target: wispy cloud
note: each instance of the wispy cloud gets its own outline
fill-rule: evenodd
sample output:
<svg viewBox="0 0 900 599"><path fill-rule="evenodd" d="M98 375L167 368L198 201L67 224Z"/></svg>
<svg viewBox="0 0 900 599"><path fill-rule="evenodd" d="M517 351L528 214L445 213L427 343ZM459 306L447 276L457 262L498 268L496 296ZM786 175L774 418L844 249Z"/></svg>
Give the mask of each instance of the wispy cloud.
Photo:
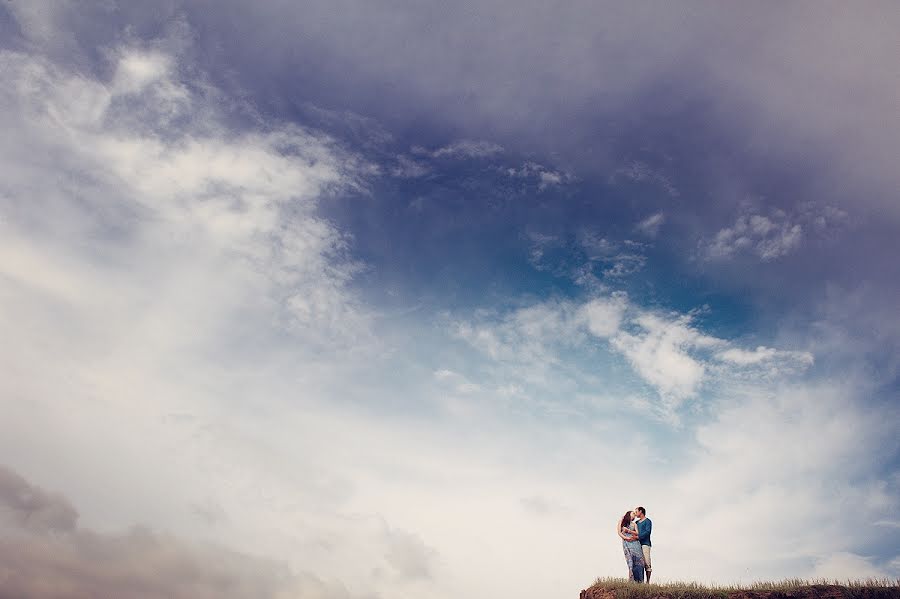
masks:
<svg viewBox="0 0 900 599"><path fill-rule="evenodd" d="M413 154L428 156L434 158L445 158L474 159L490 157L504 152L504 148L498 144L483 140L462 139L434 150L429 150L419 146L412 148Z"/></svg>
<svg viewBox="0 0 900 599"><path fill-rule="evenodd" d="M162 44L150 49L131 45L109 50L108 79L77 73L35 55L0 52L0 72L7 83L0 95L0 114L5 132L0 150L4 189L0 201L0 329L8 342L0 352L4 398L3 453L18 471L33 473L48 467L42 456L66 454L79 477L51 476L78 504L86 525L75 528L67 505L30 490L27 521L66 524L66 534L54 539L31 536L4 544L4 560L21 576L14 581L23 596L42 596L37 586L57 563L58 584L84 590L84 596L124 594L118 585L146 586L161 596L178 596L184 588L198 589L192 596L352 596L342 586L287 572L281 563L192 546L192 540L216 536L226 547L238 539L243 552L290 561L301 552L326 579L347 580L326 565L327 543L361 535L343 559L350 563L368 551L372 563L384 561L386 545L373 526L355 534L348 523L324 532L348 488L345 478L294 460L294 472L304 472L302 484L272 470L257 467L261 452L286 456L266 415L276 405L314 405L333 392L334 373L360 365L353 356L379 356L371 331L372 313L350 287L361 266L350 254L351 239L318 214L319 202L331 194L360 187L371 171L367 163L318 132L275 122L262 129L222 112L217 90L193 83L182 73L180 59ZM92 530L126 530L134 522L183 535L184 542L157 532L108 534ZM293 522L307 546L275 527L270 518ZM317 525L303 524L297 513L308 513ZM152 564L153 581L136 564ZM405 584L393 579L379 583L383 589ZM168 467L149 466L162 458Z"/></svg>
<svg viewBox="0 0 900 599"><path fill-rule="evenodd" d="M680 193L673 183L670 177L659 170L642 161L634 160L616 170L609 180L613 183L624 178L630 181L651 183L663 189L670 197L679 197Z"/></svg>
<svg viewBox="0 0 900 599"><path fill-rule="evenodd" d="M676 406L683 400L695 395L706 374L705 362L692 354L693 350L704 350L726 344L723 340L702 334L691 325L691 315L680 315L670 319L653 313L640 313L632 321L634 332L620 331L610 339L612 346L626 357L636 372L657 390L664 403Z"/></svg>
<svg viewBox="0 0 900 599"><path fill-rule="evenodd" d="M461 374L448 369L439 369L433 373L436 379L450 386L456 393L467 394L479 391L481 390L481 386L468 380L465 376Z"/></svg>
<svg viewBox="0 0 900 599"><path fill-rule="evenodd" d="M329 131L354 144L354 146L377 152L382 151L394 140L393 136L378 120L347 110L331 110L309 103L305 103L300 108L306 123L319 129Z"/></svg>
<svg viewBox="0 0 900 599"><path fill-rule="evenodd" d="M430 173L431 169L426 165L407 156L401 155L397 157L397 163L391 170L391 174L396 177L407 179L417 178L422 177Z"/></svg>
<svg viewBox="0 0 900 599"><path fill-rule="evenodd" d="M568 301L550 301L521 308L499 316L496 320L488 318L487 314L477 322L459 321L453 325L453 333L495 360L530 364L536 366L541 364L548 365L560 361L554 346L576 343L584 336L580 330L584 317L577 312L576 304Z"/></svg>
<svg viewBox="0 0 900 599"><path fill-rule="evenodd" d="M541 164L531 161L527 161L519 167L511 167L504 170L505 174L510 177L536 181L538 190L542 191L554 186L562 185L562 184L571 182L575 179L572 175L549 168Z"/></svg>
<svg viewBox="0 0 900 599"><path fill-rule="evenodd" d="M653 238L657 236L661 227L665 221L665 214L662 212L657 212L642 220L635 226L635 230L649 237Z"/></svg>
<svg viewBox="0 0 900 599"><path fill-rule="evenodd" d="M561 301L545 302L525 307L500 315L482 314L475 322L459 321L454 324L453 333L496 362L514 365L522 380L541 385L554 369L564 369L565 355L569 349L583 349L591 338L607 341L609 351L622 357L631 368L656 394L655 411L668 422L678 423L677 412L689 400L696 399L704 384L735 384L749 377L765 377L769 380L776 380L802 372L812 365L814 356L804 351L792 351L763 347L748 350L734 342L706 334L696 326L694 313L668 313L642 307L631 302L624 292L616 292L583 302ZM576 370L578 380L590 380L590 372Z"/></svg>
<svg viewBox="0 0 900 599"><path fill-rule="evenodd" d="M763 346L759 346L753 350L747 350L733 347L715 354L716 359L739 366L756 366L769 365L783 371L788 371L793 367L802 369L812 365L814 358L811 353L804 351L785 351Z"/></svg>
<svg viewBox="0 0 900 599"><path fill-rule="evenodd" d="M310 334L326 321L333 330L319 340L354 335L365 328L365 314L345 288L359 266L345 257L348 240L315 213L316 198L337 186L353 186L366 168L353 155L343 154L328 139L290 125L264 133L229 130L218 116L211 99L177 79L175 58L159 52L126 47L117 52L113 80L105 83L65 72L42 60L7 52L2 55L0 66L12 85L4 101L7 113L21 118L8 128L9 138L20 140L22 152L3 156L7 187L6 207L16 206L21 217L5 221L13 238L45 234L51 226L73 237L52 240L57 245L95 228L105 238L103 215L130 212L130 259L149 265L171 251L180 252L182 269L193 263L201 273L207 268L221 276L228 272L234 284L254 285L256 295L280 305L284 326ZM93 220L84 213L69 221L44 220L43 231L25 232L26 215L49 209L71 214L68 193L83 193L95 216ZM45 174L61 167L69 171L69 189L62 189ZM60 249L51 244L20 249L44 257ZM48 157L24 168L25 155ZM53 162L46 153L51 149L64 163ZM166 249L154 256L156 243ZM212 266L228 259L227 265Z"/></svg>
<svg viewBox="0 0 900 599"><path fill-rule="evenodd" d="M868 463L876 448L887 442L892 452L895 445L883 414L868 413L855 407L860 394L867 392L855 381L826 380L763 385L736 385L729 388L730 400L720 407L712 422L698 428L696 435L703 454L673 487L672 494L691 493L698 501L711 500L710 517L745 538L737 555L742 568L754 561L765 561L766 550L778 541L780 528L795 522L795 515L783 506L803 504L807 516L820 524L797 531L793 543L812 549L801 552L809 572L817 571L822 577L866 577L872 569L864 568L854 575L838 569L849 553L863 554L872 537L847 541L847 532L852 526L841 516L847 509L875 513L893 512L897 503L896 488L885 485L865 467L857 468L853 464ZM726 505L716 504L723 488L734 494L735 499ZM683 546L700 548L700 540L684 538ZM838 488L821 484L822 479L842 481ZM775 569L773 576L789 576L789 570ZM772 527L758 527L759 517L767 521ZM847 476L848 469L858 471L858 477ZM779 447L776 459L768 448ZM868 560L856 560L861 567ZM836 569L825 568L830 562ZM856 431L866 431L862 437Z"/></svg>
<svg viewBox="0 0 900 599"><path fill-rule="evenodd" d="M557 235L551 235L530 231L524 236L530 241L529 262L535 269L552 272L556 276L568 278L580 286L599 292L607 291L609 284L619 281L643 270L647 262L643 244L629 240L614 240L587 230L580 230L574 240Z"/></svg>
<svg viewBox="0 0 900 599"><path fill-rule="evenodd" d="M627 253L620 253L606 260L607 266L601 271L605 277L616 278L624 277L633 274L642 270L646 263L646 256L641 254Z"/></svg>

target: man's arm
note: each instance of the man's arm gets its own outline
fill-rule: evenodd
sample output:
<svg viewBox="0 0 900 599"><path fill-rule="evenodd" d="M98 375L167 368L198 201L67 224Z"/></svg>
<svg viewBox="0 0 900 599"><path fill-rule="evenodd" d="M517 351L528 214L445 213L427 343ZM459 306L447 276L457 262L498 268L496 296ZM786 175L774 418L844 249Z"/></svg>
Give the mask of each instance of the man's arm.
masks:
<svg viewBox="0 0 900 599"><path fill-rule="evenodd" d="M648 518L643 521L638 523L639 539L642 544L649 539L651 533L652 527L652 523Z"/></svg>

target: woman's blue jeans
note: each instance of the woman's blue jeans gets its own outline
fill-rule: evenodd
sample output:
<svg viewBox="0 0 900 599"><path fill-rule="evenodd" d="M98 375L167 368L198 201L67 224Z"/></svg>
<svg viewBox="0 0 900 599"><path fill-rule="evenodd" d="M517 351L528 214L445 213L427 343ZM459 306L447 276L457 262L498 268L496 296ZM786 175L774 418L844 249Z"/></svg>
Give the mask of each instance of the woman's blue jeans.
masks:
<svg viewBox="0 0 900 599"><path fill-rule="evenodd" d="M635 563L632 567L632 579L637 582L644 582L644 568L643 564Z"/></svg>

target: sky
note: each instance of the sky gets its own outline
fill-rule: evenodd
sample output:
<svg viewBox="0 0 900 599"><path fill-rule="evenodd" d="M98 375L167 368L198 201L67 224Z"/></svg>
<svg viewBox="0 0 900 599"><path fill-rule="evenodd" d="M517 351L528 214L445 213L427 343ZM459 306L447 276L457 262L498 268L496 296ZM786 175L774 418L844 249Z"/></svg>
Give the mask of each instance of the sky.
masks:
<svg viewBox="0 0 900 599"><path fill-rule="evenodd" d="M603 576L627 576L616 524L626 510L643 505L653 524L654 580L728 584L801 577L819 579L900 578L900 245L900 70L897 59L900 5L891 2L695 3L344 1L158 2L7 0L0 5L0 560L1 597L176 597L342 599L566 598Z"/></svg>

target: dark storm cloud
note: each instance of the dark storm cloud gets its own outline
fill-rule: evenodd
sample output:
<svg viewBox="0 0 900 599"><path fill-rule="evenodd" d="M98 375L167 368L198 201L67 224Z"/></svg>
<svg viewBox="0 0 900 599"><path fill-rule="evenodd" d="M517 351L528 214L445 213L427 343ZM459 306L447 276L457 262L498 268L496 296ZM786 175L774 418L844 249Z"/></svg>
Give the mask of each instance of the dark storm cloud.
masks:
<svg viewBox="0 0 900 599"><path fill-rule="evenodd" d="M896 108L900 92L894 59L900 10L894 2L851 7L838 3L793 3L789 5L623 5L619 3L511 1L439 2L274 1L250 4L228 0L211 5L171 0L150 5L107 2L93 4L13 3L10 9L33 39L38 38L54 52L71 54L75 47L86 58L125 35L152 39L179 23L187 27L201 65L223 81L237 82L263 105L285 114L309 101L380 119L399 129L414 127L461 134L486 131L513 140L543 140L555 149L593 146L599 153L611 135L683 112L701 110L701 119L736 129L761 151L781 151L796 159L823 149L809 144L827 144L840 165L879 177L894 178L889 159L898 150ZM68 31L69 35L48 36L49 23Z"/></svg>
<svg viewBox="0 0 900 599"><path fill-rule="evenodd" d="M86 70L103 71L105 50L125 39L154 40L164 37L230 96L250 100L260 118L307 121L377 155L387 174L413 179L435 171L413 148L453 148L466 139L504 149L508 155L533 156L553 169L570 170L600 197L585 214L581 203L526 200L517 222L536 220L602 226L611 222L630 229L653 213L665 218L667 239L660 240L661 251L684 258L680 266L728 282L739 265L757 290L781 292L787 280L794 301L822 295L821 281L851 288L863 279L893 288L897 268L887 257L900 211L895 192L900 186L894 157L900 154L900 85L894 57L900 12L896 2L851 7L840 3L643 5L587 2L494 1L439 3L325 1L197 4L171 0L154 4L11 2L6 10L28 46ZM481 196L498 182L484 176L459 193ZM471 172L452 172L451 178L473 180ZM412 200L429 197L428 190L415 189ZM598 210L617 206L596 223ZM752 228L765 218L775 228ZM839 223L828 216L842 213L850 217ZM410 191L387 189L389 196Z"/></svg>
<svg viewBox="0 0 900 599"><path fill-rule="evenodd" d="M310 574L296 574L282 563L256 558L216 546L196 543L190 544L174 536L137 527L121 534L100 533L77 526L77 513L67 499L34 486L13 471L0 466L0 529L4 533L0 542L0 599L84 599L101 597L154 598L215 598L288 597L306 599L349 599L350 595L341 585L327 584Z"/></svg>
<svg viewBox="0 0 900 599"><path fill-rule="evenodd" d="M640 163L643 186L660 188L648 197L641 218L663 206L682 215L667 214L675 231L696 226L707 235L734 224L747 197L761 197L768 207L790 210L809 200L867 206L894 219L900 215L894 192L900 185L893 157L900 155L900 84L894 60L900 11L894 2L850 7L836 3L796 3L784 5L623 5L618 3L509 1L439 3L323 1L246 3L226 0L212 5L170 0L154 4L11 2L4 22L14 21L32 47L87 70L103 70L105 50L125 39L151 40L169 36L217 86L256 105L262 117L309 121L368 149L393 144L398 152L414 146L447 147L461 139L484 139L519 154L536 154L553 167L573 168L608 180ZM423 173L424 167L410 169L393 159L386 172Z"/></svg>
<svg viewBox="0 0 900 599"><path fill-rule="evenodd" d="M314 0L300 3L276 2L250 6L238 2L217 6L216 10L187 8L208 61L227 64L263 104L284 112L298 96L375 116L402 130L407 127L449 136L491 136L510 148L561 152L563 158L585 165L608 162L607 169L617 165L622 153L640 150L634 141L662 152L683 152L685 141L709 144L689 150L719 161L729 152L744 160L774 154L800 168L836 169L840 177L873 180L884 186L898 183L890 157L900 154L897 106L900 101L900 81L893 66L899 13L896 4L854 6L797 3L790 6L639 5L587 2L554 3L497 1L452 3L340 2Z"/></svg>
<svg viewBox="0 0 900 599"><path fill-rule="evenodd" d="M37 533L74 531L78 513L65 498L59 495L50 493L32 485L16 473L0 466L0 503L4 508L3 514L8 524Z"/></svg>
<svg viewBox="0 0 900 599"><path fill-rule="evenodd" d="M860 205L897 218L900 214L894 195L900 184L893 157L900 155L900 83L894 61L900 10L894 2L851 7L837 3L793 3L789 5L623 5L618 3L509 1L439 3L325 1L197 4L171 0L150 5L108 2L92 4L11 3L8 9L30 44L60 60L77 62L85 69L102 70L104 49L127 39L176 38L194 63L221 88L253 102L263 116L310 121L367 148L393 143L404 152L415 144L438 148L466 138L498 143L512 153L540 154L548 164L614 178L639 163L645 185L659 188L640 218L663 206L683 213L669 222L713 234L741 217L739 205L750 197L762 197L766 206L790 210L809 200ZM388 167L402 174L413 172L401 162Z"/></svg>

